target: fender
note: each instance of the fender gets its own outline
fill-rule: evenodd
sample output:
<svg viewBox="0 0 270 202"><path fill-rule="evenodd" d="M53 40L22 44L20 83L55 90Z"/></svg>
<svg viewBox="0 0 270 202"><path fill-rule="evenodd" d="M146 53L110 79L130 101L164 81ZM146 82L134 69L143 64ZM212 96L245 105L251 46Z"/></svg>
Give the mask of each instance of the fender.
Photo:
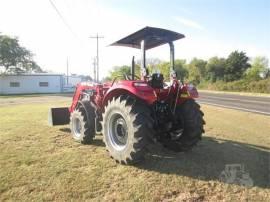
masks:
<svg viewBox="0 0 270 202"><path fill-rule="evenodd" d="M184 84L181 88L181 90L180 91L183 97L192 98L198 98L199 96L198 92L196 88L196 87L191 84Z"/></svg>
<svg viewBox="0 0 270 202"><path fill-rule="evenodd" d="M142 81L121 81L116 84L115 84L108 90L104 96L102 103L103 106L105 106L109 100L113 97L118 97L116 96L121 95L128 94L133 95L139 98L144 101L149 105L156 101L157 98L153 88L149 86L146 82Z"/></svg>
<svg viewBox="0 0 270 202"><path fill-rule="evenodd" d="M83 82L78 84L77 83L76 87L73 97L71 107L70 105L69 110L70 114L76 107L80 99L80 95L81 96L83 91L86 90L95 90L96 88L97 87L93 84L89 82Z"/></svg>
<svg viewBox="0 0 270 202"><path fill-rule="evenodd" d="M185 84L181 87L180 92L180 97L178 103L179 101L179 104L183 103L185 100L190 99L195 99L199 97L198 91L197 91L196 87L191 84Z"/></svg>

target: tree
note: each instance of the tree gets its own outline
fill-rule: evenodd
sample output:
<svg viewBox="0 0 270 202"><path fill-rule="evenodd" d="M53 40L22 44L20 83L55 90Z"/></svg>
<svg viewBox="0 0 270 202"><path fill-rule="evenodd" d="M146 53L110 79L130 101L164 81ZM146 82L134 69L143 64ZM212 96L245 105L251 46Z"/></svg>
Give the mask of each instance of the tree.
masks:
<svg viewBox="0 0 270 202"><path fill-rule="evenodd" d="M153 59L152 62L149 62L147 67L150 75L153 73L158 73L156 72L163 74L164 78L164 80L168 81L170 78L170 63L168 62L161 62L161 61L157 59ZM122 66L117 66L113 68L106 80L112 80L116 77L119 77L119 79L124 79L124 76L122 75L130 75L130 66L124 65ZM188 71L186 68L186 62L185 60L181 60L177 59L179 60L175 60L175 70L177 74L179 79L183 80L184 78L188 76ZM139 77L140 77L140 66L138 62L135 65L135 75Z"/></svg>
<svg viewBox="0 0 270 202"><path fill-rule="evenodd" d="M233 81L238 80L242 78L245 72L250 66L249 62L248 64L249 59L246 55L246 53L242 52L235 51L231 53L226 60L226 62L224 78L225 81Z"/></svg>
<svg viewBox="0 0 270 202"><path fill-rule="evenodd" d="M155 69L150 72L153 73L159 73L163 74L164 79L165 81L169 81L170 77L170 63L168 62L162 62L158 64Z"/></svg>
<svg viewBox="0 0 270 202"><path fill-rule="evenodd" d="M192 59L188 66L189 76L189 81L196 85L197 85L204 79L206 70L206 66L207 62L201 59L193 58L195 59Z"/></svg>
<svg viewBox="0 0 270 202"><path fill-rule="evenodd" d="M252 63L251 67L247 69L245 73L246 79L251 80L259 80L263 78L266 78L269 70L268 65L268 59L265 57L255 57L252 62Z"/></svg>
<svg viewBox="0 0 270 202"><path fill-rule="evenodd" d="M7 36L0 33L0 66L4 67L6 72L16 73L25 72L33 72L31 71L38 72L42 72L41 68L39 67L35 61L33 61L33 54L28 50L20 45L18 39Z"/></svg>
<svg viewBox="0 0 270 202"><path fill-rule="evenodd" d="M121 77L119 78L123 79L125 74L130 74L130 67L126 65L122 66L117 66L113 68L115 69L111 72L110 77L113 79L117 77Z"/></svg>
<svg viewBox="0 0 270 202"><path fill-rule="evenodd" d="M175 70L177 74L178 79L181 79L179 80L184 81L186 77L187 79L189 72L187 68L186 60L182 60L178 59L176 60L175 61Z"/></svg>
<svg viewBox="0 0 270 202"><path fill-rule="evenodd" d="M112 80L116 78L123 79L125 79L125 75L130 75L131 73L131 67L126 65L122 65L124 66L115 66L111 72L110 71L108 78L107 76L106 80ZM138 73L139 69L138 65L135 65L135 75L140 76Z"/></svg>
<svg viewBox="0 0 270 202"><path fill-rule="evenodd" d="M146 58L146 61L145 62L148 69L149 67L149 71L156 67L157 65L161 63L161 60L157 58L153 57L152 58L150 57L151 58ZM141 59L139 59L135 61L135 64L139 66L141 65Z"/></svg>
<svg viewBox="0 0 270 202"><path fill-rule="evenodd" d="M224 75L226 63L226 59L223 58L213 57L209 59L207 64L206 67L206 73L205 78L211 82L216 82L218 80L222 80L224 79Z"/></svg>
<svg viewBox="0 0 270 202"><path fill-rule="evenodd" d="M149 72L149 74L156 73L154 72L159 71L158 68L158 67L160 64L161 63L162 63L160 59L156 58L147 58L146 61L146 66ZM135 70L138 70L134 72L136 72L136 75L140 76L141 60L142 59L140 59L136 61L136 66Z"/></svg>
<svg viewBox="0 0 270 202"><path fill-rule="evenodd" d="M94 80L90 77L92 76L86 75L79 75L80 78L81 76L81 80L84 81L91 81Z"/></svg>

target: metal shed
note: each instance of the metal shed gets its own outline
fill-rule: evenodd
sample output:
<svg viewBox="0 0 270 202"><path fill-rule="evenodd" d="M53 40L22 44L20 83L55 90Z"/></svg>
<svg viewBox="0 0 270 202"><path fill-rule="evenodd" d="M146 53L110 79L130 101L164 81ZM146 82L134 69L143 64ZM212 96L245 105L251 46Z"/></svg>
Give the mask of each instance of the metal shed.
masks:
<svg viewBox="0 0 270 202"><path fill-rule="evenodd" d="M38 74L18 74L16 75L12 74L8 74L0 75L0 94L21 94L42 93L59 93L63 91L64 79L63 75L61 74L56 74L40 73Z"/></svg>

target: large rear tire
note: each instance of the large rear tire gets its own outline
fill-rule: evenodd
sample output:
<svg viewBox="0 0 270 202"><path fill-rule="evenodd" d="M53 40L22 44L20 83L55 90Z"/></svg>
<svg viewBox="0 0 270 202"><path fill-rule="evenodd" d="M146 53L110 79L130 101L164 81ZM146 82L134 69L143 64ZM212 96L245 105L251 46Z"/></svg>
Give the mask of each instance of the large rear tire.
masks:
<svg viewBox="0 0 270 202"><path fill-rule="evenodd" d="M72 136L74 140L83 144L87 144L91 143L95 136L95 112L93 107L88 103L84 103L85 108L81 105L71 113L70 118L70 127Z"/></svg>
<svg viewBox="0 0 270 202"><path fill-rule="evenodd" d="M200 109L200 105L193 100L188 100L183 103L183 104L178 106L176 110L176 114L178 114L178 119L182 119L180 120L183 121L184 128L183 133L178 141L180 145L181 150L186 151L192 149L201 139L204 132L203 125L204 127L205 122L203 118L204 114L203 113Z"/></svg>
<svg viewBox="0 0 270 202"><path fill-rule="evenodd" d="M143 159L146 151L146 147L148 144L148 135L150 135L153 122L150 116L150 111L148 107L140 103L133 98L129 97L120 96L109 101L107 105L103 114L102 131L106 148L112 158L116 160L116 162L123 164L133 164L138 162Z"/></svg>
<svg viewBox="0 0 270 202"><path fill-rule="evenodd" d="M192 101L191 99L186 101L182 104L177 106L176 111L176 118L180 124L179 123L179 128L183 128L182 133L179 139L174 141L171 140L164 143L164 146L171 150L178 152L191 150L201 139L204 132L203 125L204 127L205 122L203 118L204 114L203 113L200 109L200 105L193 100Z"/></svg>

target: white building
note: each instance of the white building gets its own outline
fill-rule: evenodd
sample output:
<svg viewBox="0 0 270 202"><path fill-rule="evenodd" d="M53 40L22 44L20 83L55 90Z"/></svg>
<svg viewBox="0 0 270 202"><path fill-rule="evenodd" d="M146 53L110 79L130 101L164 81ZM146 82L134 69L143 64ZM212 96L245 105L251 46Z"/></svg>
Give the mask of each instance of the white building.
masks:
<svg viewBox="0 0 270 202"><path fill-rule="evenodd" d="M42 93L58 93L63 92L64 84L64 76L61 74L56 74L40 73L38 74L27 74L11 75L13 74L7 75L0 75L0 94L21 94Z"/></svg>

